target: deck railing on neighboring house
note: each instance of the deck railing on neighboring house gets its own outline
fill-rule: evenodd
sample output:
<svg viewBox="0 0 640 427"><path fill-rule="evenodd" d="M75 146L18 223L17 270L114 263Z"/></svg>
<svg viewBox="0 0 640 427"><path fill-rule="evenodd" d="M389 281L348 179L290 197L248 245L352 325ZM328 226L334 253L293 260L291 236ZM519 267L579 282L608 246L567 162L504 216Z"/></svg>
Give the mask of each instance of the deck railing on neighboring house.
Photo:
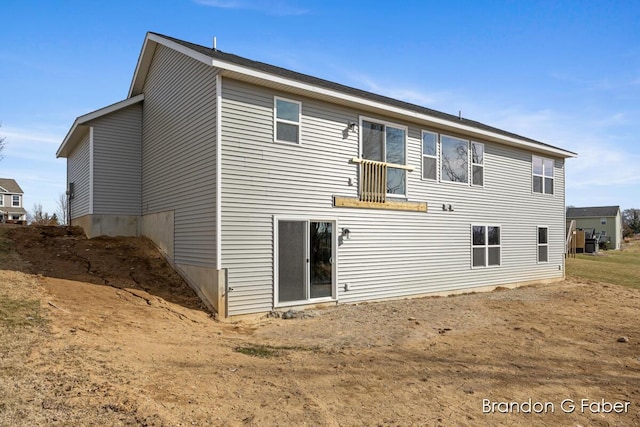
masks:
<svg viewBox="0 0 640 427"><path fill-rule="evenodd" d="M565 257L571 256L575 258L576 252L577 241L576 236L576 221L572 220L568 228L567 233L565 245Z"/></svg>

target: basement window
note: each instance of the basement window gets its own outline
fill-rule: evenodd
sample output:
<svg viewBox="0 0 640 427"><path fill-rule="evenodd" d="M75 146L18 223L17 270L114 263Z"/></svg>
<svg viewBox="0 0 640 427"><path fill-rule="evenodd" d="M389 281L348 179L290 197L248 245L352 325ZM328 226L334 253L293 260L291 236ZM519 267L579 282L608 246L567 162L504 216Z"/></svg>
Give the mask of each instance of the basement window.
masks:
<svg viewBox="0 0 640 427"><path fill-rule="evenodd" d="M472 225L472 268L499 266L501 265L501 227L496 225Z"/></svg>
<svg viewBox="0 0 640 427"><path fill-rule="evenodd" d="M537 236L538 256L538 263L548 263L548 227L537 227L537 232L538 238Z"/></svg>

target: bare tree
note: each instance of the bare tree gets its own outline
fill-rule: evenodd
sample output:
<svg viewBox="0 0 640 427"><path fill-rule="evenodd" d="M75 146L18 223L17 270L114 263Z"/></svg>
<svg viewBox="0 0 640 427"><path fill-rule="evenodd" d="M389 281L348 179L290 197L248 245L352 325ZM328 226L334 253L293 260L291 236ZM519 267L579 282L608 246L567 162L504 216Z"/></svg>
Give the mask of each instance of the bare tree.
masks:
<svg viewBox="0 0 640 427"><path fill-rule="evenodd" d="M28 222L32 225L58 225L58 219L56 214L50 215L46 212L44 212L41 204L36 203L33 207L33 212L28 214Z"/></svg>
<svg viewBox="0 0 640 427"><path fill-rule="evenodd" d="M4 156L2 153L6 145L5 138L6 137L0 137L0 161L2 161L4 157ZM1 128L1 123L0 126Z"/></svg>
<svg viewBox="0 0 640 427"><path fill-rule="evenodd" d="M68 213L69 215L68 206L68 196L64 193L60 193L57 202L57 206L56 213L58 221L60 225L68 225Z"/></svg>

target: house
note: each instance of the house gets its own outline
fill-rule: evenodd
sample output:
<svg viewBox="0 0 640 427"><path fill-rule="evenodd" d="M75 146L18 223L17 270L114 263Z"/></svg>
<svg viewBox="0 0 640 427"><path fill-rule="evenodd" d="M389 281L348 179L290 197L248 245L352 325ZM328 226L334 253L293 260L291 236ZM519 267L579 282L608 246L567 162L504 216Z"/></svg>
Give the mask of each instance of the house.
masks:
<svg viewBox="0 0 640 427"><path fill-rule="evenodd" d="M201 297L221 317L267 312L275 309L492 289L497 286L560 280L564 277L565 187L565 160L575 153L473 121L155 33L147 33L126 100L76 118L56 155L66 159L72 223L82 225L89 237L104 234L143 235L152 239Z"/></svg>
<svg viewBox="0 0 640 427"><path fill-rule="evenodd" d="M23 207L23 199L24 193L18 184L14 179L4 178L0 178L0 222L19 223L26 224L26 211Z"/></svg>
<svg viewBox="0 0 640 427"><path fill-rule="evenodd" d="M568 226L574 219L576 222L576 229L593 230L595 234L601 236L600 241L609 241L609 248L617 250L621 249L622 235L622 229L621 212L619 206L605 206L601 207L569 207L566 211L566 220Z"/></svg>

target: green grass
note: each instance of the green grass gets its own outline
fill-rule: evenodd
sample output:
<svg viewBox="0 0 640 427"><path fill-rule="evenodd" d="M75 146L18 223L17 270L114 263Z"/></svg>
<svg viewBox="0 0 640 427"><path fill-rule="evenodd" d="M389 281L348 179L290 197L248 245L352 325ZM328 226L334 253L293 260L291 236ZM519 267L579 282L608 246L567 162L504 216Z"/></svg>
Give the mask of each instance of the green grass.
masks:
<svg viewBox="0 0 640 427"><path fill-rule="evenodd" d="M296 346L279 346L257 345L247 345L249 346L236 347L234 350L237 352L247 355L256 357L267 358L278 357L283 355L283 350L317 351L317 348L311 348Z"/></svg>
<svg viewBox="0 0 640 427"><path fill-rule="evenodd" d="M41 311L40 302L36 300L22 300L10 299L3 295L0 295L0 328L4 327L11 329L26 326L38 326L44 323L44 319L41 315Z"/></svg>
<svg viewBox="0 0 640 427"><path fill-rule="evenodd" d="M566 265L566 270L567 276L571 276L577 278L627 286L640 289L640 241L636 240L629 244L624 244L622 251L604 251L602 256L595 256L578 254L576 258L567 258Z"/></svg>

